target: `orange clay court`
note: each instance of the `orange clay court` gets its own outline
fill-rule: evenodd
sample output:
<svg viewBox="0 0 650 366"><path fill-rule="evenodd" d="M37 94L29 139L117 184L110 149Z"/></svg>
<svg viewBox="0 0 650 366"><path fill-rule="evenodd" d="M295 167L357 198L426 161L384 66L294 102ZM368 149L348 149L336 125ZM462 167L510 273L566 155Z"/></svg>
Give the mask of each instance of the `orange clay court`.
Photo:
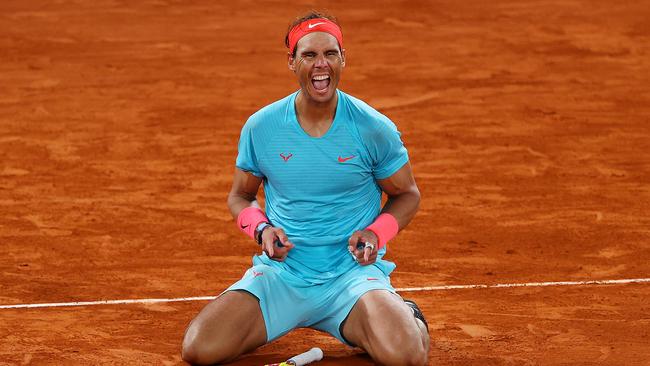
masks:
<svg viewBox="0 0 650 366"><path fill-rule="evenodd" d="M431 327L430 365L650 365L650 52L649 1L413 1L301 2L123 1L4 1L0 7L0 365L181 365L180 347L185 327L208 300L145 302L139 300L216 296L242 275L258 248L235 227L226 204L240 127L252 112L298 89L295 78L287 68L283 38L290 19L314 7L337 14L346 38L347 62L340 88L364 100L392 119L401 131L423 199L416 219L391 243L388 258L398 263L392 283L423 309ZM325 350L325 360L313 365L372 365L370 357L314 330L299 330L238 360L234 365L259 365L280 361L316 346ZM19 305L92 302L83 306L15 307ZM102 300L138 300L133 303L96 305ZM522 285L480 288L470 285Z"/></svg>

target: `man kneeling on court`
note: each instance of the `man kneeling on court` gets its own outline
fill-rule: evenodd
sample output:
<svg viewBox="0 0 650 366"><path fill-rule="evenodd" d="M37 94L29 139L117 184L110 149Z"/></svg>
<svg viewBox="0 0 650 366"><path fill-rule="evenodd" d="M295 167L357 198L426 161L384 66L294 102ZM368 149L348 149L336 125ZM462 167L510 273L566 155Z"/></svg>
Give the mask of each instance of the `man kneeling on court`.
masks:
<svg viewBox="0 0 650 366"><path fill-rule="evenodd" d="M422 365L427 363L429 339L426 321L415 303L403 300L391 285L389 276L396 265L383 259L387 242L411 221L418 208L420 197L399 132L390 120L363 102L336 89L346 60L341 30L335 18L315 12L297 19L290 27L285 42L289 49L288 66L296 75L300 87L298 91L261 109L250 117L241 131L232 190L228 198L228 205L241 230L261 245L263 254L253 257L253 265L242 278L204 308L190 324L185 334L182 352L183 359L190 363L205 364L228 362L299 327L308 327L329 333L347 345L362 347L380 365ZM265 213L260 209L256 199L257 192L263 182L265 197ZM382 191L389 197L381 208Z"/></svg>

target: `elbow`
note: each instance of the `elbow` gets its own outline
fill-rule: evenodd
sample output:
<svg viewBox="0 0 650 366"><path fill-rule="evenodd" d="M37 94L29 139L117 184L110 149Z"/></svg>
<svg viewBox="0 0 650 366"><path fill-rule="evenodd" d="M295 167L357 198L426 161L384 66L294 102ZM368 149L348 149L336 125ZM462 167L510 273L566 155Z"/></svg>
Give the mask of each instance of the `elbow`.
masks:
<svg viewBox="0 0 650 366"><path fill-rule="evenodd" d="M414 186L411 193L413 197L415 208L414 212L415 210L416 212L419 208L421 200L421 194L417 186Z"/></svg>
<svg viewBox="0 0 650 366"><path fill-rule="evenodd" d="M230 191L227 197L227 203L228 207L232 210L233 205L237 202L237 196L234 192Z"/></svg>
<svg viewBox="0 0 650 366"><path fill-rule="evenodd" d="M388 194L389 200L408 200L413 205L418 208L421 200L421 194L416 184L411 186L397 190L397 192L393 192L392 194Z"/></svg>
<svg viewBox="0 0 650 366"><path fill-rule="evenodd" d="M421 194L417 186L414 189L414 196L416 197L416 201L418 206L418 208L421 200Z"/></svg>
<svg viewBox="0 0 650 366"><path fill-rule="evenodd" d="M233 217L236 221L236 205L237 199L233 194L231 191L228 195L227 200L227 205Z"/></svg>

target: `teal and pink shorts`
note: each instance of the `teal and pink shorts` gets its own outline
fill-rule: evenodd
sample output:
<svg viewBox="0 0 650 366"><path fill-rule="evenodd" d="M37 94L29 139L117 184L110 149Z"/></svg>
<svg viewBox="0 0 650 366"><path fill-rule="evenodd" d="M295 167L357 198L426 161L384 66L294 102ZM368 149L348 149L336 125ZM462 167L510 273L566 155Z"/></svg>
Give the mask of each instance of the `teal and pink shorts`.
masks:
<svg viewBox="0 0 650 366"><path fill-rule="evenodd" d="M248 292L258 299L267 330L267 342L273 341L296 328L311 328L329 333L345 344L351 345L341 334L342 325L359 298L368 291L383 290L396 293L390 282L390 277L376 265L361 266L357 265L350 270L321 284L315 284L304 280L285 269L254 260L254 266L247 270L242 278L223 292L236 290Z"/></svg>

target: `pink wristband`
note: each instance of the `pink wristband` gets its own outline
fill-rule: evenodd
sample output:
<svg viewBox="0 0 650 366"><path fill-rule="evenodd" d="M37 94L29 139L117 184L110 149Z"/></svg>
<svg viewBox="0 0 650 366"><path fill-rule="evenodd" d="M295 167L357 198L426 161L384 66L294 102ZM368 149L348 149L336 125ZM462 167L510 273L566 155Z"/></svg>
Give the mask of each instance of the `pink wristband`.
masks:
<svg viewBox="0 0 650 366"><path fill-rule="evenodd" d="M251 238L255 239L255 231L258 225L263 222L269 222L268 218L265 215L262 210L256 207L251 207L244 208L239 214L237 220L237 225L239 229Z"/></svg>
<svg viewBox="0 0 650 366"><path fill-rule="evenodd" d="M391 239L396 236L399 230L399 226L397 221L394 216L388 213L381 213L375 220L371 225L366 228L366 230L370 230L377 236L378 240L378 249L383 248L387 243Z"/></svg>

